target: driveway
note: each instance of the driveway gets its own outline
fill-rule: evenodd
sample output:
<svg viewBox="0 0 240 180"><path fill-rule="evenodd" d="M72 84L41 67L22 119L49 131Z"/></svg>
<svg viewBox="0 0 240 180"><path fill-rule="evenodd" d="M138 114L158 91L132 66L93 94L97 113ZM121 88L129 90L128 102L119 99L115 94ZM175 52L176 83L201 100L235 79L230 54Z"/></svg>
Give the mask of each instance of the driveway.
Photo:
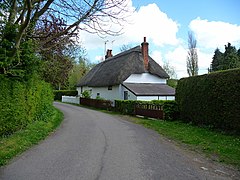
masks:
<svg viewBox="0 0 240 180"><path fill-rule="evenodd" d="M61 126L45 140L13 160L9 165L0 169L0 179L3 180L96 180L118 180L165 179L189 180L200 179L238 179L236 172L217 164L212 163L201 156L185 149L175 144L153 131L127 121L116 115L111 115L88 109L71 105L59 103L55 103L55 106L64 112L65 118Z"/></svg>

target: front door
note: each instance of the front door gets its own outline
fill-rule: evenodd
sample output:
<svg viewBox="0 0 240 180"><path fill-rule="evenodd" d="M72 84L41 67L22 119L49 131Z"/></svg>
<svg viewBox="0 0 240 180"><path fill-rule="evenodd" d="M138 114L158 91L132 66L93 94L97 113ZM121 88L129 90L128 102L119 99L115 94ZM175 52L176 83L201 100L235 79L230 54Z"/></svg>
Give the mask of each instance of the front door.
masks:
<svg viewBox="0 0 240 180"><path fill-rule="evenodd" d="M124 100L128 100L128 91L124 91Z"/></svg>

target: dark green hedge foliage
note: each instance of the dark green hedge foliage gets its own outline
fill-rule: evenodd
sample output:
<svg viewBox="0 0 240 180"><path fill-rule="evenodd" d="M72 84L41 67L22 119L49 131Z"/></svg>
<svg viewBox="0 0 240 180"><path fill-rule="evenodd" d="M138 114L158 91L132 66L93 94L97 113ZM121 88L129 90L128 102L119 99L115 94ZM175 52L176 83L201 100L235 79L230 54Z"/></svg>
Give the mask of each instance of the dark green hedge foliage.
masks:
<svg viewBox="0 0 240 180"><path fill-rule="evenodd" d="M77 96L78 95L78 91L74 90L55 90L53 91L54 95L54 100L58 100L61 101L62 100L62 96Z"/></svg>
<svg viewBox="0 0 240 180"><path fill-rule="evenodd" d="M115 103L115 111L119 112L123 114L134 115L134 108L136 104L146 104L161 105L163 106L163 110L165 115L165 120L177 120L179 117L179 109L177 103L174 101L155 100L151 101L145 101L127 100L116 100Z"/></svg>
<svg viewBox="0 0 240 180"><path fill-rule="evenodd" d="M123 114L134 115L134 107L137 102L138 101L130 100L115 100L115 111L119 112Z"/></svg>
<svg viewBox="0 0 240 180"><path fill-rule="evenodd" d="M180 111L181 119L187 122L191 122L198 125L206 125L215 128L225 130L236 131L240 132L240 69L236 69L213 73L206 75L192 77L181 79L178 83L176 91L176 100L179 105Z"/></svg>
<svg viewBox="0 0 240 180"><path fill-rule="evenodd" d="M34 121L39 120L45 120L48 115L52 112L53 108L52 104L53 100L53 95L51 87L46 83L37 79L36 77L32 78L27 81L20 81L2 76L0 76L0 136L5 135L9 135L18 130L22 129Z"/></svg>

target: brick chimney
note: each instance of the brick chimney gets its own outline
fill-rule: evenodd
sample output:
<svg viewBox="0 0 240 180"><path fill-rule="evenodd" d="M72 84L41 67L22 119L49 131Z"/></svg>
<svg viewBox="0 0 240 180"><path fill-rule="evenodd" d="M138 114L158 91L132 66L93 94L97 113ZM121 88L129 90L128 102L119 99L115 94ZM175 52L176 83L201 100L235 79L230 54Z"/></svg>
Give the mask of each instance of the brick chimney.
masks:
<svg viewBox="0 0 240 180"><path fill-rule="evenodd" d="M144 62L142 63L144 63L144 67L147 72L149 67L148 64L149 62L148 57L148 47L149 43L146 42L146 37L144 37L144 42L141 44L142 48L142 53Z"/></svg>
<svg viewBox="0 0 240 180"><path fill-rule="evenodd" d="M109 49L108 48L105 56L105 60L106 59L113 56L112 54L112 50Z"/></svg>

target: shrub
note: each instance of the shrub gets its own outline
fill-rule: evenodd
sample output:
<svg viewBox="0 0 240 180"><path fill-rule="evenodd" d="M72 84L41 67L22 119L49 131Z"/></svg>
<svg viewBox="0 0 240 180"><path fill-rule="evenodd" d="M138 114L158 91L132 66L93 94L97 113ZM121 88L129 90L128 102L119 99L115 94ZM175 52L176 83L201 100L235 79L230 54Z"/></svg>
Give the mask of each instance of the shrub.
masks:
<svg viewBox="0 0 240 180"><path fill-rule="evenodd" d="M224 130L231 130L240 131L240 112L239 114L240 104L239 98L240 90L240 69L234 69L221 72L211 73L211 74L192 77L186 78L181 79L178 84L176 91L176 100L179 105L180 111L181 119L187 122L192 122L198 125L205 125Z"/></svg>
<svg viewBox="0 0 240 180"><path fill-rule="evenodd" d="M146 105L149 104L158 105L162 105L163 107L164 114L165 118L163 119L168 120L175 120L179 118L179 109L177 103L174 101L161 100L145 101L127 100L116 100L115 103L115 110L123 114L125 114L134 115L135 113L134 111L136 103L137 104L142 104Z"/></svg>
<svg viewBox="0 0 240 180"><path fill-rule="evenodd" d="M58 100L61 101L62 100L62 96L77 96L78 95L78 91L74 90L55 90L53 91L54 95L54 100Z"/></svg>
<svg viewBox="0 0 240 180"><path fill-rule="evenodd" d="M179 112L179 108L177 103L175 102L177 101L164 101L163 106L163 110L165 115L164 119L167 120L178 120L179 118L180 113Z"/></svg>
<svg viewBox="0 0 240 180"><path fill-rule="evenodd" d="M7 78L3 76L0 76L0 82L1 80L0 87L1 91L0 96L0 136L5 135L9 135L18 130L25 128L29 124L37 120L45 120L48 115L53 111L52 100L53 102L53 96L51 87L46 83L37 79L37 77L33 77L26 81L21 81L11 78Z"/></svg>
<svg viewBox="0 0 240 180"><path fill-rule="evenodd" d="M115 100L115 111L119 112L123 114L134 115L134 109L135 105L137 102L138 101L130 100Z"/></svg>
<svg viewBox="0 0 240 180"><path fill-rule="evenodd" d="M82 97L88 99L92 98L91 97L90 91L86 90L82 92Z"/></svg>

